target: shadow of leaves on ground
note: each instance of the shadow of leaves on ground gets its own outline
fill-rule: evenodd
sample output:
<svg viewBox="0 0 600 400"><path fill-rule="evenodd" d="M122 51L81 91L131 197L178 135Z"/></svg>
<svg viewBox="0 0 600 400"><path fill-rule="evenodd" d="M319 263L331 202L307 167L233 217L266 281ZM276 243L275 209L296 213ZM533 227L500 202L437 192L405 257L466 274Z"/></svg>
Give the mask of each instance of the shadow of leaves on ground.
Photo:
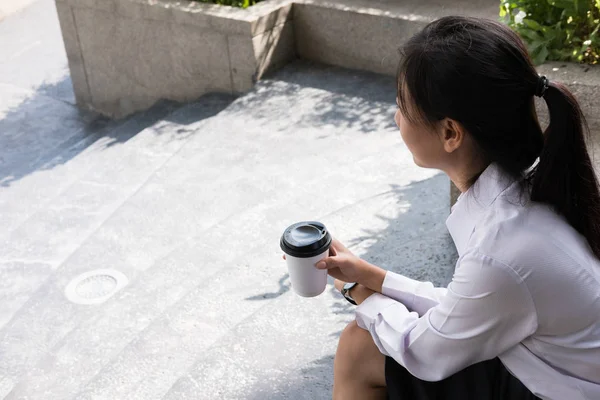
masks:
<svg viewBox="0 0 600 400"><path fill-rule="evenodd" d="M274 387L266 385L259 385L244 398L250 400L270 400L274 399L289 400L327 400L331 399L331 383L333 380L333 371L332 367L334 359L334 355L328 355L311 362L296 373L291 375L283 375L279 381L281 384Z"/></svg>
<svg viewBox="0 0 600 400"><path fill-rule="evenodd" d="M187 125L215 115L231 103L233 97L229 95L208 95L189 105L184 113L173 113L183 105L169 101L162 101L147 110L117 121L109 119L91 111L81 110L64 99L69 97L68 92L72 90L70 79L67 75L64 79L54 84L40 86L34 91L0 83L0 90L3 94L0 101L0 186L6 187L23 178L37 171L49 170L66 163L99 141L103 143L100 150L122 144L135 137L138 133L162 119L183 125ZM191 133L183 127L177 131L176 139L186 139ZM173 126L171 125L162 130L160 126L152 132L158 135L168 132L172 133Z"/></svg>
<svg viewBox="0 0 600 400"><path fill-rule="evenodd" d="M286 273L278 280L279 290L275 292L270 292L259 294L246 298L245 300L255 301L258 300L268 300L276 298L281 296L286 293L290 290L289 274Z"/></svg>
<svg viewBox="0 0 600 400"><path fill-rule="evenodd" d="M368 73L353 71L338 67L326 66L305 61L296 61L259 82L254 90L235 102L227 111L233 114L246 112L248 106L254 106L254 112L251 117L258 120L270 120L274 104L285 112L290 112L290 118L296 126L309 128L316 126L346 128L366 134L379 130L388 129L395 126L393 116L395 109L395 78ZM390 86L390 91L382 95L381 86ZM311 112L293 113L294 109L311 110ZM256 108L255 104L263 104L264 106ZM285 126L280 131L285 132Z"/></svg>

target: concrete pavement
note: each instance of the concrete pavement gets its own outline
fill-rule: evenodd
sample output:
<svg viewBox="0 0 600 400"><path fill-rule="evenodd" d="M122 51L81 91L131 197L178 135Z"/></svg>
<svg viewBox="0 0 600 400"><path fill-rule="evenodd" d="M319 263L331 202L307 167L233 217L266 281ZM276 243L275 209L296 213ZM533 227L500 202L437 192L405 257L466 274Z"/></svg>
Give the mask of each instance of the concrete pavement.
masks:
<svg viewBox="0 0 600 400"><path fill-rule="evenodd" d="M52 63L42 64L46 45L26 55L48 71L1 78L0 213L3 222L0 244L0 399L325 399L331 396L332 362L339 334L353 316L352 307L329 287L323 295L307 300L292 293L277 241L285 226L302 219L319 219L357 254L383 267L443 285L450 279L456 254L443 223L448 213L448 179L437 172L416 168L393 123L395 85L392 78L297 62L258 84L252 91L236 100L212 94L186 106L163 103L126 121L114 122L74 109L67 90L47 91L69 77L53 78L67 63L55 41ZM125 274L128 283L100 305L73 304L64 293L70 282L82 274L107 269ZM78 295L89 298L112 291L112 277L101 275L79 288ZM57 40L55 14L24 10L49 29L36 40ZM0 64L3 71L20 71L18 57ZM0 23L0 30L10 31L11 16ZM51 1L39 0L35 7L51 7ZM2 38L0 51L12 45Z"/></svg>

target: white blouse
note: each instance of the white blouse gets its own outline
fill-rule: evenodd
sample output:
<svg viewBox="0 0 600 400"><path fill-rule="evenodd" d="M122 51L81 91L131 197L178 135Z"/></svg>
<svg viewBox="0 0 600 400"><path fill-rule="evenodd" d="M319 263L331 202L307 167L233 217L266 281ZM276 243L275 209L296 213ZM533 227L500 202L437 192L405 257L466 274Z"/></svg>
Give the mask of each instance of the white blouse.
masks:
<svg viewBox="0 0 600 400"><path fill-rule="evenodd" d="M434 287L431 283L421 282L387 271L381 294L373 294L355 310L358 325L369 331L381 352L393 358L415 376L428 382L441 380L475 363L497 357L528 389L541 398L560 400L600 400L600 262L594 255L586 240L548 206L531 202L519 183L512 180L497 165L491 164L473 186L460 197L447 221L447 226L458 250L459 258L453 278L447 289Z"/></svg>

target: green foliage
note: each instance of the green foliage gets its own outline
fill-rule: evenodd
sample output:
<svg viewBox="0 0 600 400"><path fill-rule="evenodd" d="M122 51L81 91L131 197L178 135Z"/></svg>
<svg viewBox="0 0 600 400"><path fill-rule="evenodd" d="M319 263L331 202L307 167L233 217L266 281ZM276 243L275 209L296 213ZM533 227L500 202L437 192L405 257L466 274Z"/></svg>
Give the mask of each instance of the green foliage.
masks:
<svg viewBox="0 0 600 400"><path fill-rule="evenodd" d="M195 0L193 1L197 1L205 3L212 3L216 4L232 6L237 7L246 8L259 2L263 0Z"/></svg>
<svg viewBox="0 0 600 400"><path fill-rule="evenodd" d="M593 64L600 64L600 0L501 0L500 11L500 17L520 35L526 43L535 63L540 64L548 60L571 61Z"/></svg>

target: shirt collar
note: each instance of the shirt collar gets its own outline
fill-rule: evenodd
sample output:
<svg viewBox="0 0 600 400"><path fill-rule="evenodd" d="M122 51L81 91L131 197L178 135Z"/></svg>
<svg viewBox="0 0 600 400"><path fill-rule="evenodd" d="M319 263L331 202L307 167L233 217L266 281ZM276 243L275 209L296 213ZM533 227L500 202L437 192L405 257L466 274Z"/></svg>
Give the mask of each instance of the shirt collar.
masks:
<svg viewBox="0 0 600 400"><path fill-rule="evenodd" d="M463 255L476 225L483 213L496 199L504 191L514 182L514 179L504 172L499 165L492 163L487 167L474 184L465 192L460 195L447 220L446 224L456 246L459 256Z"/></svg>

